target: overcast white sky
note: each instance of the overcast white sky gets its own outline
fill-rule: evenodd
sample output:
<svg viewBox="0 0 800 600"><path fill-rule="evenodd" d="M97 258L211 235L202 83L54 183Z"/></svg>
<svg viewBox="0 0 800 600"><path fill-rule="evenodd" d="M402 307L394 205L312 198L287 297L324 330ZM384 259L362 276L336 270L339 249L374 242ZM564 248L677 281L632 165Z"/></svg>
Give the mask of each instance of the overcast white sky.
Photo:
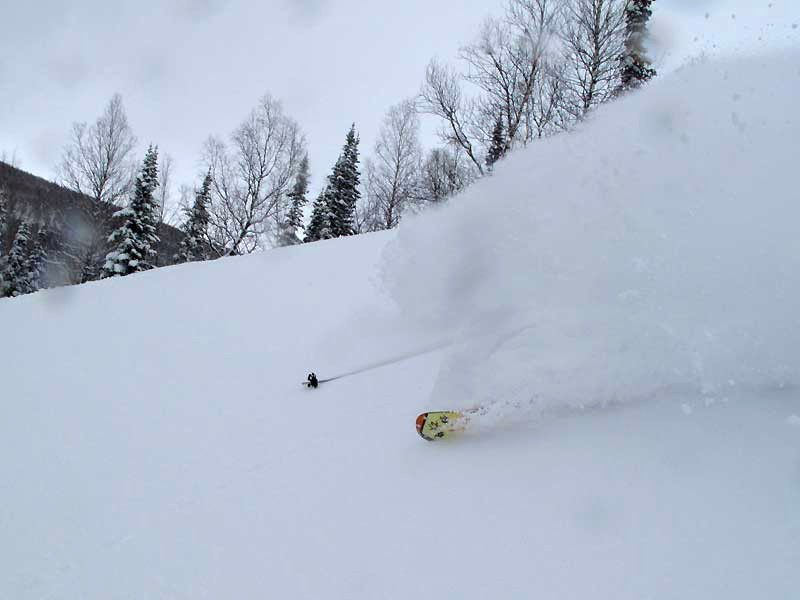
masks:
<svg viewBox="0 0 800 600"><path fill-rule="evenodd" d="M399 2L352 0L142 0L133 3L110 0L38 0L31 2L0 0L0 152L15 153L21 168L51 179L72 121L94 121L114 92L122 93L132 127L143 146L152 141L176 159L176 183L196 184L201 144L211 134L229 135L266 91L283 101L287 112L298 120L307 135L314 181L319 184L335 162L350 123L355 121L362 138L362 152L368 154L386 108L418 91L429 58L454 59L459 46L473 38L483 17L500 12L505 0L406 0ZM656 60L663 73L699 52L749 51L781 44L800 44L800 0L656 0L652 28L657 38Z"/></svg>

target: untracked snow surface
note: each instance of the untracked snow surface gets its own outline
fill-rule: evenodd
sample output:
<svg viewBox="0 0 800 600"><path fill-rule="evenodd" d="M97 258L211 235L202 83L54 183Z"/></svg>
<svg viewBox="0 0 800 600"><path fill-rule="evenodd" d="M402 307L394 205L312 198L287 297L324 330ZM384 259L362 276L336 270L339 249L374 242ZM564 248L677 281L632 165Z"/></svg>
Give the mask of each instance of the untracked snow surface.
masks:
<svg viewBox="0 0 800 600"><path fill-rule="evenodd" d="M45 292L0 303L0 600L326 598L345 599L482 598L791 600L800 596L800 317L800 201L797 178L800 54L792 52L748 61L695 65L597 112L575 133L545 140L508 158L487 178L443 208L406 221L399 231L314 244ZM414 433L414 417L424 409L482 406L471 432L454 442L427 443ZM310 369L325 377L387 363L308 391L299 385Z"/></svg>

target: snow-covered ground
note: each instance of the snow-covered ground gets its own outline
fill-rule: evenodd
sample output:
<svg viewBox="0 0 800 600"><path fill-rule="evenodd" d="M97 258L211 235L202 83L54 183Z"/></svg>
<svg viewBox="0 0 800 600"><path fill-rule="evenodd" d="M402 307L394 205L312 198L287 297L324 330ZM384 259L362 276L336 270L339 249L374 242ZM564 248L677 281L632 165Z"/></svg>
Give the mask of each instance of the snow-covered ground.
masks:
<svg viewBox="0 0 800 600"><path fill-rule="evenodd" d="M800 597L800 316L800 201L797 178L800 53L790 51L761 58L694 65L656 82L643 92L601 110L574 134L547 140L502 162L495 174L443 208L407 221L399 230L159 271L0 302L0 441L0 599L390 598L737 599ZM415 434L414 417L424 409L484 406L472 432L453 442L426 443ZM435 346L433 351L307 390L298 385L312 369L324 378Z"/></svg>

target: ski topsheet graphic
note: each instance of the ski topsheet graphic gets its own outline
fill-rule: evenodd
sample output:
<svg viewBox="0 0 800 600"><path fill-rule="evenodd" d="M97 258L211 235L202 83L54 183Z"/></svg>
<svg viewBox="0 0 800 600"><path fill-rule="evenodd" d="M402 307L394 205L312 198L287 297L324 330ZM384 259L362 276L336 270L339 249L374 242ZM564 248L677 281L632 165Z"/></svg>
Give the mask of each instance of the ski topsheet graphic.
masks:
<svg viewBox="0 0 800 600"><path fill-rule="evenodd" d="M434 441L444 439L465 431L469 421L469 416L463 412L455 411L431 411L419 415L416 420L416 429L420 436L429 441Z"/></svg>

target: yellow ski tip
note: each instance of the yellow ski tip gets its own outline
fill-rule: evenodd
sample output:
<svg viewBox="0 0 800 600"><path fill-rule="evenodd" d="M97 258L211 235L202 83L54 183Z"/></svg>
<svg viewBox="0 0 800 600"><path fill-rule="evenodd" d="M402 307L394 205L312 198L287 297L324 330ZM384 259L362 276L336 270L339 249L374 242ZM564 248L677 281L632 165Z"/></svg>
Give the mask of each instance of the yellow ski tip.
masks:
<svg viewBox="0 0 800 600"><path fill-rule="evenodd" d="M444 439L454 434L460 433L464 431L468 422L468 418L464 413L456 411L431 411L419 415L416 420L416 428L419 435L424 439L428 441L435 441Z"/></svg>

